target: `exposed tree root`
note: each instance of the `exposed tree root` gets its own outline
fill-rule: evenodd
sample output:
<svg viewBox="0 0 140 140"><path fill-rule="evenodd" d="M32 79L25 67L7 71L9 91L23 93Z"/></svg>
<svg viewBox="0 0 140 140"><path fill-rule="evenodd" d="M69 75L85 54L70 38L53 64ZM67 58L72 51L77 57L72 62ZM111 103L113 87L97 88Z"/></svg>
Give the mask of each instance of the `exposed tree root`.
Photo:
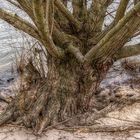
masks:
<svg viewBox="0 0 140 140"><path fill-rule="evenodd" d="M100 110L94 110L94 112L76 113L76 108L73 107L75 107L74 100L68 100L62 110L59 100L54 96L49 96L49 93L44 92L44 94L39 92L32 93L30 92L31 93L26 93L26 95L23 93L19 95L16 99L11 102L5 111L0 116L0 125L1 125L11 120L11 121L15 119L16 121L20 121L24 125L29 128L33 128L35 133L37 134L41 134L44 130L54 128L62 129L58 126L63 126L64 124L63 130L65 127L65 130L74 129L74 130L79 128L82 126L90 131L98 132L99 131L104 131L105 128L100 126L101 127L92 127L91 125L95 125L95 120L99 120L98 119L106 116L106 114L115 110L121 109L127 105L130 105L137 101L138 103L139 99L138 97L130 97L119 99L121 98L117 98L115 102L110 103ZM106 126L106 131L119 131L129 129L134 129L131 126L122 128L108 128L108 126ZM65 115L65 119L60 118L63 115ZM136 128L140 128L139 126L134 127ZM24 94L25 98L22 98ZM36 99L33 95L35 96L36 94ZM74 126L74 128L71 127ZM88 128L86 126L89 126Z"/></svg>
<svg viewBox="0 0 140 140"><path fill-rule="evenodd" d="M90 133L90 132L94 133L99 132L120 132L125 131L136 130L140 130L140 126L138 125L128 125L124 126L126 125L121 126L117 126L103 125L101 126L95 125L91 126L79 126L69 127L65 127L59 126L61 127L56 127L56 129L61 130L74 132L76 131L86 133Z"/></svg>
<svg viewBox="0 0 140 140"><path fill-rule="evenodd" d="M0 114L0 125L1 125L7 122L13 118L12 116L13 116L15 110L15 106L14 108L13 103L11 103L7 108L5 111Z"/></svg>

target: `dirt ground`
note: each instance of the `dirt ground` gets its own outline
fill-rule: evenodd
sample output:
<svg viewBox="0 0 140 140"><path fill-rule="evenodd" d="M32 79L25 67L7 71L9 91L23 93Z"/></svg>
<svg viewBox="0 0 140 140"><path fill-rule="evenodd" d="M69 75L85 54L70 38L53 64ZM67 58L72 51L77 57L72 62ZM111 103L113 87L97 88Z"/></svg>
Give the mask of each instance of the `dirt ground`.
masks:
<svg viewBox="0 0 140 140"><path fill-rule="evenodd" d="M55 130L51 130L45 133L40 137L34 136L30 130L26 130L22 128L18 128L12 127L8 126L10 127L4 127L0 128L0 140L139 140L140 138L140 131L131 131L128 133L129 132L117 133L83 133L78 132L72 133L63 131Z"/></svg>
<svg viewBox="0 0 140 140"><path fill-rule="evenodd" d="M89 130L80 129L74 132L70 132L66 131L53 129L43 133L42 136L39 137L34 135L32 131L29 128L28 130L21 126L19 126L8 124L10 125L7 125L0 127L0 140L140 140L140 130L132 130L120 132L93 132L91 133L87 131ZM140 122L140 112L139 107L140 109L140 103L137 103L125 108L120 111L115 111L109 114L108 114L106 118L102 118L96 121L96 123L104 125L108 125L118 127L118 126L131 125L131 126L135 125L135 122Z"/></svg>

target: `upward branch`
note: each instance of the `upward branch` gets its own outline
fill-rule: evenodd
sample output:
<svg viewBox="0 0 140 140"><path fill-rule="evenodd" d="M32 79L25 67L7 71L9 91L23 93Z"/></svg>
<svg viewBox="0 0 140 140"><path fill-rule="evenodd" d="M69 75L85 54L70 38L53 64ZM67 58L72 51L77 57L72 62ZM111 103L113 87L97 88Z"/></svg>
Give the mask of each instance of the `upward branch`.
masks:
<svg viewBox="0 0 140 140"><path fill-rule="evenodd" d="M77 30L79 30L81 27L81 25L79 21L75 18L74 17L70 12L60 0L55 0L55 4L56 6L59 10L60 11L64 14L64 15L70 22L71 23L74 25Z"/></svg>
<svg viewBox="0 0 140 140"><path fill-rule="evenodd" d="M6 11L1 8L0 9L0 18L7 22L16 28L26 33L39 40L40 40L40 38L37 30L36 27L27 21L19 17L18 15L10 13Z"/></svg>
<svg viewBox="0 0 140 140"><path fill-rule="evenodd" d="M116 13L115 20L116 23L121 19L124 17L126 9L127 9L127 6L130 0L121 0L120 4L119 5L118 9Z"/></svg>
<svg viewBox="0 0 140 140"><path fill-rule="evenodd" d="M89 18L90 18L89 20L93 21L92 26L94 26L94 31L99 32L102 30L104 21L105 20L105 16L107 11L108 6L111 4L112 4L113 0L92 0L92 4L90 10Z"/></svg>
<svg viewBox="0 0 140 140"><path fill-rule="evenodd" d="M140 27L140 19L139 15L140 9L140 1L134 0L136 5L132 10L126 13L129 0L120 0L120 4L117 10L116 16L114 21L105 32L102 31L107 9L109 5L113 3L113 0L91 0L93 4L92 4L91 8L87 9L88 3L87 5L88 0L75 0L71 1L73 11L69 11L67 4L68 0L14 0L15 3L12 2L12 0L7 0L12 4L19 8L24 12L28 14L28 15L33 22L29 22L20 17L15 14L9 13L2 9L0 9L0 18L6 21L13 26L18 29L30 35L40 41L46 48L49 54L54 57L59 58L63 58L65 59L64 55L68 52L73 54L78 61L84 63L82 62L86 60L90 62L93 60L105 61L108 57L112 57L114 53L118 51L127 41L130 38L134 35L134 33L138 32ZM95 45L93 48L90 46ZM78 6L78 9L74 8ZM81 55L85 53L85 56ZM89 47L91 49L88 51ZM112 26L115 25L115 27Z"/></svg>
<svg viewBox="0 0 140 140"><path fill-rule="evenodd" d="M140 53L140 44L135 44L137 45L131 45L122 47L115 56L115 59L118 59L116 60L120 59L132 56L139 55Z"/></svg>
<svg viewBox="0 0 140 140"><path fill-rule="evenodd" d="M63 56L63 50L55 46L51 37L49 34L49 27L47 27L49 23L48 22L47 20L49 20L48 16L45 17L44 14L46 11L42 11L45 9L43 9L44 5L43 6L42 1L33 1L34 7L32 6L30 1L22 0L17 0L18 3L17 3L21 8L22 9L27 13L32 20L36 26L18 16L19 15L9 13L4 10L1 7L0 12L0 18L4 20L16 28L23 31L24 32L30 35L40 41L46 48L51 55L55 57L59 57L59 58ZM50 3L47 3L48 8L50 9ZM50 11L48 11L47 13L49 16L50 12ZM40 5L40 6L38 5L39 3Z"/></svg>
<svg viewBox="0 0 140 140"><path fill-rule="evenodd" d="M138 28L140 25L140 18L138 13L140 12L140 1L136 6L123 17L114 28L113 28L100 40L98 44L94 47L85 55L85 59L88 61L92 61L94 59L108 57L106 56L110 57L114 52L114 48L117 52L118 48L122 47L127 41L135 32ZM111 45L114 41L115 42L115 46ZM121 42L121 46L120 45Z"/></svg>
<svg viewBox="0 0 140 140"><path fill-rule="evenodd" d="M51 13L50 9L51 5L51 4L55 4L50 1L52 0L49 0L45 3L44 4L46 4L44 9L44 7L43 2L44 1L32 0L32 5L34 17L34 20L38 29L38 31L40 35L42 44L46 47L48 51L52 56L60 58L63 57L64 53L63 55L63 50L59 49L61 48L56 47L54 43L51 35L50 32L49 24L50 24L49 20L49 16Z"/></svg>

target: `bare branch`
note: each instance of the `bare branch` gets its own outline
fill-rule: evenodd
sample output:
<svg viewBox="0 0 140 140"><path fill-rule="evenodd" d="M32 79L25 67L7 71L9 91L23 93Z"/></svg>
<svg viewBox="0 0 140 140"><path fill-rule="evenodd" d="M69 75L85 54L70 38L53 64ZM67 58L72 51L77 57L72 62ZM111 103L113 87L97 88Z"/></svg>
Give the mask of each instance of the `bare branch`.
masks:
<svg viewBox="0 0 140 140"><path fill-rule="evenodd" d="M65 5L59 0L55 0L55 4L56 6L65 16L76 28L77 29L79 30L81 27L81 23L75 18L73 16L68 9L66 9Z"/></svg>
<svg viewBox="0 0 140 140"><path fill-rule="evenodd" d="M115 59L118 59L116 60L120 59L133 56L138 55L140 55L140 44L135 44L137 45L133 45L125 46L119 50L117 54L115 55Z"/></svg>
<svg viewBox="0 0 140 140"><path fill-rule="evenodd" d="M102 29L104 21L106 14L107 9L109 5L114 1L112 0L93 0L92 5L90 11L90 16L89 16L91 21L94 21L94 25L93 25L95 30L97 31L95 32L100 32Z"/></svg>
<svg viewBox="0 0 140 140"><path fill-rule="evenodd" d="M84 57L78 48L75 47L70 43L67 48L68 50L68 52L72 53L77 59L80 63L84 63Z"/></svg>
<svg viewBox="0 0 140 140"><path fill-rule="evenodd" d="M41 41L45 47L46 47L48 51L52 56L59 57L59 58L63 56L64 55L61 49L59 47L59 51L58 49L55 45L53 41L52 37L50 33L49 26L49 16L50 12L51 0L48 0L46 4L47 6L46 5L47 14L45 10L44 12L44 8L42 2L43 1L33 0L32 2L33 11L34 15L34 19L40 34L42 40Z"/></svg>
<svg viewBox="0 0 140 140"><path fill-rule="evenodd" d="M140 25L140 19L138 13L139 11L140 13L140 1L135 7L124 16L125 17L121 19L116 26L112 29L100 40L98 44L89 51L85 56L85 57L87 60L88 61L92 61L94 59L100 58L102 56L106 57L107 56L112 54L108 54L115 51L113 50L118 48L118 47L121 47L127 42L127 39L133 35ZM111 45L114 41L116 45ZM122 41L124 41L123 42L119 42ZM121 46L120 45L120 43L121 43ZM117 47L115 46L119 46Z"/></svg>
<svg viewBox="0 0 140 140"><path fill-rule="evenodd" d="M120 4L117 11L115 18L115 23L116 23L121 19L124 17L127 6L130 0L121 0L120 3Z"/></svg>
<svg viewBox="0 0 140 140"><path fill-rule="evenodd" d="M84 17L85 19L87 12L87 4L86 0L72 0L73 13L74 17L78 18L79 19Z"/></svg>
<svg viewBox="0 0 140 140"><path fill-rule="evenodd" d="M21 18L17 15L16 14L12 14L6 11L1 8L0 9L0 18L7 22L16 28L23 31L24 32L39 40L40 40L40 38L37 30L35 26L32 25L32 24L25 20Z"/></svg>
<svg viewBox="0 0 140 140"><path fill-rule="evenodd" d="M22 7L17 3L11 0L5 0L16 7L20 9L22 9Z"/></svg>

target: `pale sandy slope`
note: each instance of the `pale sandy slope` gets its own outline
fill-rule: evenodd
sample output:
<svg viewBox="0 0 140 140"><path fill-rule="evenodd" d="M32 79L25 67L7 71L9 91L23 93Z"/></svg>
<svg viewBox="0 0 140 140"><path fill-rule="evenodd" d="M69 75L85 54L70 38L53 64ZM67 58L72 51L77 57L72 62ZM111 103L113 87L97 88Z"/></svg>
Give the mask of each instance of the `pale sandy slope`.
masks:
<svg viewBox="0 0 140 140"><path fill-rule="evenodd" d="M18 126L6 125L7 126L0 127L0 140L140 140L140 130L134 130L122 132L109 133L107 132L89 133L85 130L79 130L73 133L64 131L57 130L53 129L46 132L40 137L36 137L32 132L29 128L29 130L25 129L22 127ZM132 106L131 106L124 108L121 112L117 111L109 114L108 117L98 120L97 122L102 124L103 125L119 126L123 126L127 124L130 125L130 124L133 126L135 122L140 122L140 104L137 103Z"/></svg>
<svg viewBox="0 0 140 140"><path fill-rule="evenodd" d="M115 133L84 133L74 132L76 133L71 133L63 131L55 130L51 130L47 132L40 137L37 137L33 135L30 131L31 130L27 130L13 127L3 127L1 128L0 129L0 140L139 140L140 138L140 131L133 131L120 133L121 132Z"/></svg>

